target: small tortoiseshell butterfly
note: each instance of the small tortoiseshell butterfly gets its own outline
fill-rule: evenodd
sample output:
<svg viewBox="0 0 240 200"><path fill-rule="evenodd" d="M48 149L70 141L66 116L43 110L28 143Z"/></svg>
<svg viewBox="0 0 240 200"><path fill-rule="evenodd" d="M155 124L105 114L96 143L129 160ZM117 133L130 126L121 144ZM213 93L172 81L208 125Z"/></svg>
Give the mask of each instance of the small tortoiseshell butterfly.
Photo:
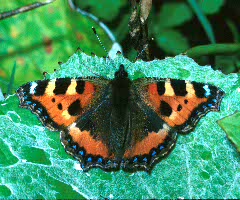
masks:
<svg viewBox="0 0 240 200"><path fill-rule="evenodd" d="M28 83L20 87L17 91L20 101L21 107L27 108L37 115L43 124L52 131L61 131L61 141L67 152L80 161L82 169L86 171L93 167L98 167L106 171L112 171L120 169L127 171L145 170L150 171L157 162L170 153L175 145L178 133L187 133L193 130L200 118L210 111L218 111L224 92L220 89L212 85L182 80L157 78L141 78L131 81L124 66L119 64L118 69L115 73L114 79L110 80L103 78L90 77L86 78L60 78L49 80L42 80Z"/></svg>

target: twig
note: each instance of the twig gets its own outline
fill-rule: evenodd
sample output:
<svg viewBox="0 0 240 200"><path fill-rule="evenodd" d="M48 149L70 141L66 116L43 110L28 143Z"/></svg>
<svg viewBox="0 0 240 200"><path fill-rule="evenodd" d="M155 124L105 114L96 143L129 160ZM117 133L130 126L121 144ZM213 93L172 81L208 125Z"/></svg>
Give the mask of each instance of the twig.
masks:
<svg viewBox="0 0 240 200"><path fill-rule="evenodd" d="M21 13L29 11L40 7L51 3L57 0L47 0L46 2L42 3L38 2L36 3L30 4L26 6L21 7L15 10L13 10L6 12L0 13L0 20L2 20L18 14Z"/></svg>
<svg viewBox="0 0 240 200"><path fill-rule="evenodd" d="M132 12L128 25L130 30L130 35L133 47L139 53L137 57L141 58L143 60L148 61L152 59L151 56L149 48L148 31L147 21L149 14L151 10L152 2L152 0L142 0L140 4L135 0L131 0Z"/></svg>

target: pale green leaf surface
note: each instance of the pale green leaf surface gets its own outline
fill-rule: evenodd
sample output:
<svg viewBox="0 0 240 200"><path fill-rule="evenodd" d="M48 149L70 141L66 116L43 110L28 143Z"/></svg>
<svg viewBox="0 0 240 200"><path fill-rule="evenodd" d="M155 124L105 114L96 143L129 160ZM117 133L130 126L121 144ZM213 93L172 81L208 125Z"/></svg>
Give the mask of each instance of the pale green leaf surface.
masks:
<svg viewBox="0 0 240 200"><path fill-rule="evenodd" d="M31 114L29 110L18 108L19 103L17 97L13 96L0 104L0 110L5 114L0 116L0 172L1 176L0 183L0 198L44 198L48 199L63 198L91 198L95 199L106 198L122 199L179 198L222 198L240 198L240 185L239 156L236 150L226 136L224 132L218 125L216 121L240 109L239 77L235 74L225 75L218 71L214 71L208 66L200 66L191 59L182 55L162 60L155 60L147 63L140 61L132 63L120 56L113 60L106 60L102 58L88 56L79 52L71 57L52 77L66 77L92 76L95 72L113 79L116 68L121 64L125 65L131 78L143 75L150 77L174 78L192 80L200 82L211 83L223 89L226 93L221 105L221 112L209 112L198 124L194 132L184 136L180 135L176 147L168 158L156 165L151 174L145 172L129 173L121 171L109 173L96 168L85 174L79 167L78 162L65 153L60 141L58 132L51 132L42 126L35 115Z"/></svg>

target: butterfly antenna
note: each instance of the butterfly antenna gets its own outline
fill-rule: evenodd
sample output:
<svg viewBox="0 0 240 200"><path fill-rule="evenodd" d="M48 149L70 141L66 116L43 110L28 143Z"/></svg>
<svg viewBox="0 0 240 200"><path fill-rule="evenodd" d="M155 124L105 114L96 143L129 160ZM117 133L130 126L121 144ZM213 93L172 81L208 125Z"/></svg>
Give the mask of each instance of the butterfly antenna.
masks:
<svg viewBox="0 0 240 200"><path fill-rule="evenodd" d="M142 53L147 51L146 50L149 46L150 45L146 44L139 54L136 56L135 61L138 59L140 59L138 58L144 54ZM154 38L150 39L153 40L154 40Z"/></svg>
<svg viewBox="0 0 240 200"><path fill-rule="evenodd" d="M108 53L105 47L101 41L97 33L95 28L93 26L92 29L98 40L100 44L108 56Z"/></svg>
<svg viewBox="0 0 240 200"><path fill-rule="evenodd" d="M145 46L137 56L136 55L135 61L139 59L140 57L141 56L142 56L146 49L147 49L148 45L145 45Z"/></svg>
<svg viewBox="0 0 240 200"><path fill-rule="evenodd" d="M99 35L97 33L95 28L93 26L92 29L98 40L100 44L108 56L108 52L103 44L100 39ZM113 60L109 57L108 57L111 63L113 64ZM117 69L115 65L112 66L116 69Z"/></svg>

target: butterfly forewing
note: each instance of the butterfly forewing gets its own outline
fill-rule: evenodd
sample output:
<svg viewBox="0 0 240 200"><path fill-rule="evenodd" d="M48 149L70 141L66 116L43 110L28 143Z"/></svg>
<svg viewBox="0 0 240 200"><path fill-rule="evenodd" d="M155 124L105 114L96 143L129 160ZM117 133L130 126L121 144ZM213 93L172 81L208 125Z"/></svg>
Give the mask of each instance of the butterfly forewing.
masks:
<svg viewBox="0 0 240 200"><path fill-rule="evenodd" d="M135 82L134 86L138 92L141 99L148 105L171 127L177 129L179 133L185 133L190 131L194 129L196 125L200 118L210 111L218 111L222 99L224 95L223 91L217 87L209 84L198 83L193 81L189 81L172 79L160 79L156 78L154 79L140 79Z"/></svg>
<svg viewBox="0 0 240 200"><path fill-rule="evenodd" d="M102 81L96 84L94 79L88 79L78 78L74 79L68 78L58 78L60 79L46 80L42 80L28 83L19 88L17 91L20 101L20 106L29 109L38 116L42 123L46 126L51 130L61 130L61 127L67 127L73 123L95 103L97 102L104 86L107 85L108 81Z"/></svg>

